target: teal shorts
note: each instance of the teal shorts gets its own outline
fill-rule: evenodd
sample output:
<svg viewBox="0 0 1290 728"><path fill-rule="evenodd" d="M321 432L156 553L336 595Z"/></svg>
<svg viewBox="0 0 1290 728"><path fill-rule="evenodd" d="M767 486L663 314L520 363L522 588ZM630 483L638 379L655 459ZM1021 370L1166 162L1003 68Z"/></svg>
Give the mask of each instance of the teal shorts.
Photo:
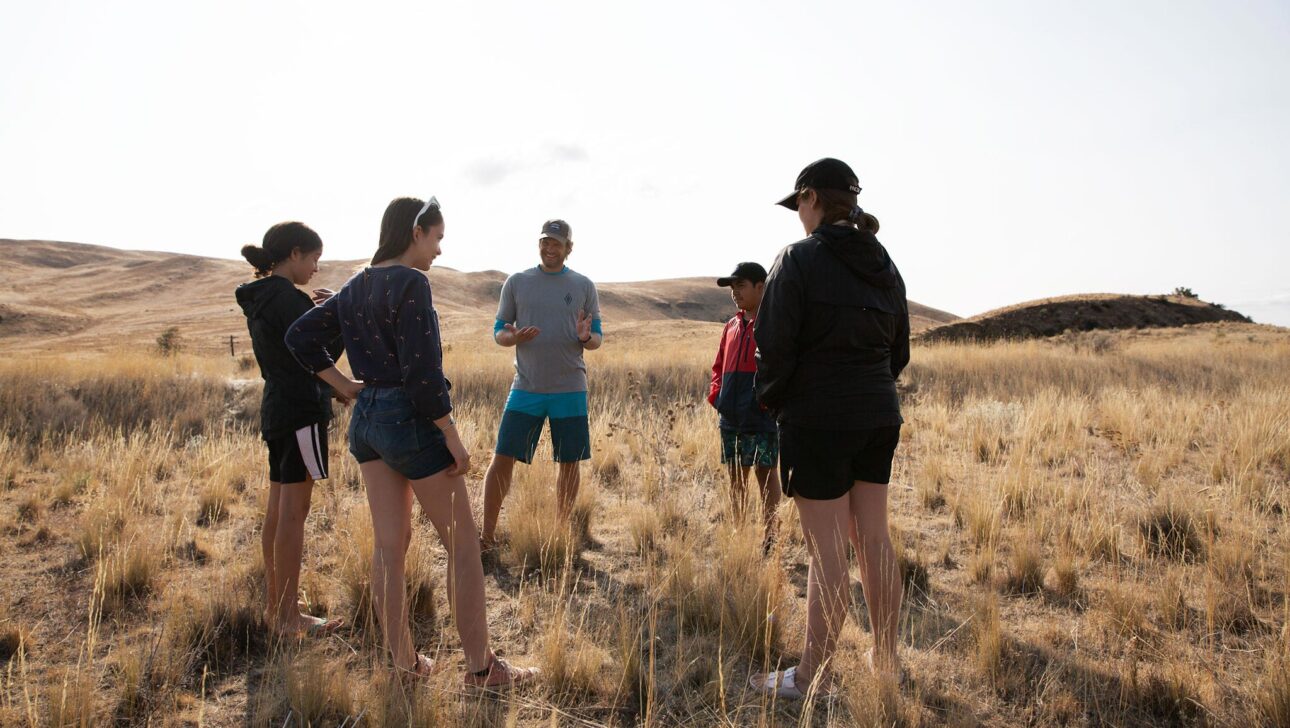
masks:
<svg viewBox="0 0 1290 728"><path fill-rule="evenodd" d="M777 433L760 432L740 433L723 428L721 431L722 447L721 463L726 464L737 462L744 467L774 468L779 460L779 439Z"/></svg>
<svg viewBox="0 0 1290 728"><path fill-rule="evenodd" d="M524 463L531 463L539 442L544 422L549 419L554 460L562 463L588 460L591 456L587 398L586 391L545 394L511 390L500 424L495 452L500 455L512 457Z"/></svg>

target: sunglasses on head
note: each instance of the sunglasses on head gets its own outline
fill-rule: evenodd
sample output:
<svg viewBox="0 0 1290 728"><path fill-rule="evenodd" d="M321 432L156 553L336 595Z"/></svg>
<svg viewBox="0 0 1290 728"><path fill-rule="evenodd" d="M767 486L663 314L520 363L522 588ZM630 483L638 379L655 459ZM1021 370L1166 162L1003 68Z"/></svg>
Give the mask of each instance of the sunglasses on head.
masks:
<svg viewBox="0 0 1290 728"><path fill-rule="evenodd" d="M437 209L441 209L440 204L435 196L430 196L427 200L418 213L414 216L413 225L414 232L418 226L418 222L421 216L431 208Z"/></svg>

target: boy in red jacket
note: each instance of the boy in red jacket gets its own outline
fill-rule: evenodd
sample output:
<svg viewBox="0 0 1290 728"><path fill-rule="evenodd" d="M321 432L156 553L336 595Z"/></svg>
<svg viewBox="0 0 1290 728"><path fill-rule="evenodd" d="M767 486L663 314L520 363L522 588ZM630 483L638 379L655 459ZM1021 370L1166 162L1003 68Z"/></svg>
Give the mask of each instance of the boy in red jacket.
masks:
<svg viewBox="0 0 1290 728"><path fill-rule="evenodd" d="M736 517L742 520L747 508L747 486L750 468L754 470L761 488L765 529L765 547L768 552L775 534L775 516L780 497L780 483L777 470L778 456L778 430L775 420L758 403L754 393L755 357L756 347L753 335L753 326L762 298L767 273L761 265L753 262L739 263L731 275L717 280L719 286L731 288L731 297L740 311L726 324L714 363L708 402L719 411L722 442L722 463L727 465L731 484L731 503Z"/></svg>

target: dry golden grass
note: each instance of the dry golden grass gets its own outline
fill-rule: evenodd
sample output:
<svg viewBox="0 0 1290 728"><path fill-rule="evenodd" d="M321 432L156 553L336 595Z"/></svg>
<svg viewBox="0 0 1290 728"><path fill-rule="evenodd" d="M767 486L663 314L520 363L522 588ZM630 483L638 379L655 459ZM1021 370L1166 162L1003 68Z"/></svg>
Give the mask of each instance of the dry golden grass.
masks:
<svg viewBox="0 0 1290 728"><path fill-rule="evenodd" d="M867 618L859 592L836 659L837 697L805 706L766 701L745 688L749 672L796 661L803 627L806 558L793 507L780 511L783 537L771 557L762 556L759 526L730 515L713 414L702 399L716 328L642 329L636 344L619 337L591 356L593 461L584 468L575 529L555 524L554 470L546 444L533 467L520 466L500 527L506 546L487 571L490 626L497 649L518 663L543 666L547 676L534 688L488 701L462 694L462 664L444 590L444 554L428 524L417 518L408 575L416 643L444 666L425 689L390 679L369 605L370 522L357 469L345 452L343 412L332 433L333 477L314 491L301 594L311 612L346 616L350 626L333 639L287 644L273 640L263 625L258 531L264 493L263 452L255 429L259 391L236 360L146 354L0 363L0 577L12 586L0 594L0 724L22 726L116 724L295 725L483 725L1279 725L1290 717L1286 633L1290 568L1286 483L1290 458L1290 334L1256 327L1221 327L983 346L917 346L905 385L906 424L891 491L893 531L909 595L902 612L902 652L913 681L904 687L874 680L866 670ZM510 379L508 352L482 344L454 341L447 361L462 429L477 454L469 485L476 500Z"/></svg>

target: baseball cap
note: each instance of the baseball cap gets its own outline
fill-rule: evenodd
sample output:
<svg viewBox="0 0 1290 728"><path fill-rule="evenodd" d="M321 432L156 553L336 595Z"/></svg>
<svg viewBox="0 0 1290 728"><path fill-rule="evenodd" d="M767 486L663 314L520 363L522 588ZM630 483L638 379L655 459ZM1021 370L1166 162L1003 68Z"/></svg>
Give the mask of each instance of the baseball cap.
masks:
<svg viewBox="0 0 1290 728"><path fill-rule="evenodd" d="M723 287L730 287L736 279L740 279L748 281L752 283L760 283L765 281L767 277L767 272L761 265L755 262L742 262L737 265L731 275L717 279L717 285Z"/></svg>
<svg viewBox="0 0 1290 728"><path fill-rule="evenodd" d="M797 197L801 190L805 188L838 190L858 194L861 190L856 176L849 166L840 160L832 158L822 158L806 166L797 177L793 193L775 203L792 210L798 210Z"/></svg>
<svg viewBox="0 0 1290 728"><path fill-rule="evenodd" d="M571 228L567 222L559 219L553 219L545 222L542 227L540 238L551 238L561 242L567 245L571 243Z"/></svg>

